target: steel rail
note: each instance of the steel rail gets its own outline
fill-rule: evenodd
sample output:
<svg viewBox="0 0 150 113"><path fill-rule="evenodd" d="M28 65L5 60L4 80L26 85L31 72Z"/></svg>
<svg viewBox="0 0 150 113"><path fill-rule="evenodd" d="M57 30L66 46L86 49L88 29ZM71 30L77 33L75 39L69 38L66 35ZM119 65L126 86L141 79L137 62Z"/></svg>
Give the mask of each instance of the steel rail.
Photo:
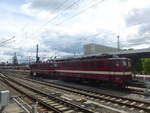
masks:
<svg viewBox="0 0 150 113"><path fill-rule="evenodd" d="M71 92L72 92L83 95L87 96L91 98L102 100L108 101L122 105L128 106L129 107L136 108L140 110L143 110L147 112L150 112L150 103L148 102L137 100L124 97L116 96L102 93L98 93L98 92L85 89L81 88L73 87L74 86L69 86L62 84L65 86L60 86L60 84L52 82L44 81L44 83L40 81L38 81L38 82L51 87L57 88ZM139 104L139 103L141 104L145 104L143 105L147 104L148 106L149 107L144 107L132 104L133 103L135 103L135 102ZM125 103L121 101L116 101L116 99L117 99L121 99L125 101L127 100L131 102L131 103ZM23 78L26 79L28 78ZM31 80L34 81L36 80ZM115 99L111 99L114 98L115 98ZM55 87L54 85L55 83Z"/></svg>
<svg viewBox="0 0 150 113"><path fill-rule="evenodd" d="M136 108L140 110L143 110L147 112L150 112L150 104L149 102L137 100L129 98L118 96L108 94L100 93L99 93L95 91L85 89L79 88L75 87L77 88L71 86L67 86L67 89L65 85L65 87L60 86L60 84L59 84L46 81L44 81L44 83L40 81L35 80L31 80L33 81L41 83L41 84L56 88L57 88L71 92L87 96L91 98L93 98L101 100L110 101L114 103L121 104L119 105L124 105L129 107ZM122 101L118 101L114 100L116 99L112 100L108 98L104 98L103 96L100 95L103 95L107 97L119 99L121 99L125 101L127 101L127 100L131 102L131 103L125 103ZM132 104L131 105L132 102L141 103L139 104L149 105L149 107L144 107ZM30 80L32 79L28 79L26 78L24 79ZM58 85L56 87L56 84ZM54 83L55 84L55 85L54 87Z"/></svg>
<svg viewBox="0 0 150 113"><path fill-rule="evenodd" d="M19 82L7 76L7 80L8 79L20 85L33 91L39 94L41 94L48 97L48 98L53 99L59 102L64 104L65 105L70 107L75 110L82 112L89 113L93 113L93 112L89 110L74 104L67 101L61 99L52 95L53 94L48 94L43 92L39 90L26 85ZM60 113L61 112L63 111L56 111ZM36 98L35 100L37 100ZM42 103L41 101L40 103Z"/></svg>
<svg viewBox="0 0 150 113"><path fill-rule="evenodd" d="M36 98L32 95L28 94L24 91L21 90L10 83L8 82L10 81L6 80L6 77L4 81L4 82L8 84L7 85L11 86L13 88L17 91L23 94L29 98L35 101L40 103L41 105L45 107L49 110L51 110L55 112L56 113L63 113L61 111L57 109L52 106L50 106L39 99Z"/></svg>

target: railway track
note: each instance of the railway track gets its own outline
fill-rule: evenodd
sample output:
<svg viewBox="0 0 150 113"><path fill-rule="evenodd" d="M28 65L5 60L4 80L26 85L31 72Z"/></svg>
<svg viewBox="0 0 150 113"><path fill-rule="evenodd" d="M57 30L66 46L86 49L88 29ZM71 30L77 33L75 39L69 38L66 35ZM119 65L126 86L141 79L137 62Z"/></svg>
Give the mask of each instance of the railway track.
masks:
<svg viewBox="0 0 150 113"><path fill-rule="evenodd" d="M140 112L145 112L149 113L150 111L150 103L148 102L141 101L133 99L117 96L111 95L100 93L99 93L85 89L81 89L72 87L71 86L69 87L63 86L61 85L60 87L60 84L44 81L30 80L32 79L22 78L24 79L41 84L51 87L63 90L70 92L75 93L79 95L86 96L88 98L93 100L93 99L97 101L98 102L108 102L112 103L117 104L125 108L127 108L131 110L131 112L134 110L136 110Z"/></svg>
<svg viewBox="0 0 150 113"><path fill-rule="evenodd" d="M20 90L14 85L7 81L5 76L1 76L0 74L0 82L4 84L6 84L7 87L5 88L8 90L10 90L11 96L10 94L11 98L10 99L14 101L15 103L16 101L16 105L17 104L23 109L25 113L28 112L26 113L32 112L32 106L35 106L35 102L37 102L32 98L29 97L31 96L26 96L25 93ZM37 107L38 113L46 113L48 112L44 112L48 110L44 108L43 107L42 105L38 105ZM21 101L23 102L20 102Z"/></svg>
<svg viewBox="0 0 150 113"><path fill-rule="evenodd" d="M50 110L50 112L61 113L93 113L93 112L89 110L84 108L77 105L75 105L71 103L61 99L53 95L49 94L46 93L27 85L23 84L18 81L8 77L3 77L3 80L12 87L16 89L18 91L38 102L42 105L48 109L46 110Z"/></svg>
<svg viewBox="0 0 150 113"><path fill-rule="evenodd" d="M123 89L125 90L121 90L125 92L125 93L128 92L126 93L131 93L145 96L150 96L150 94L145 93L145 87L139 87L141 86L136 87L138 86L131 86L133 85L129 86L130 87ZM104 86L100 87L100 88L105 90L106 88L111 90L117 90L113 88L114 89L112 89L109 87L104 88ZM12 70L11 75L12 73L15 77L16 75L19 76L20 74L19 72L15 73L14 73ZM28 72L24 73L21 73L24 77L26 76L30 76L26 73ZM7 71L7 73L5 72L7 75L8 73ZM59 84L62 85L64 84ZM140 90L138 89L141 88ZM10 73L9 72L9 74L10 74ZM45 80L45 82L46 82L46 81ZM68 87L68 86L67 85L67 87ZM132 88L133 87L135 88ZM142 90L141 91L141 89L142 89Z"/></svg>
<svg viewBox="0 0 150 113"><path fill-rule="evenodd" d="M70 86L70 87L63 85L62 87L62 84L54 83L45 81L41 81L33 80L25 78L21 78L24 79L41 84L51 87L66 91L74 93L78 95L85 96L90 99L95 100L98 102L102 102L104 103L106 102L112 104L110 103L114 103L114 105L118 104L119 105L123 107L121 108L130 109L132 113L135 110L139 112L145 112L149 113L150 111L150 103L137 100L127 98L123 97L115 96L101 93L97 93L97 92L85 89L78 88L76 87L77 88Z"/></svg>
<svg viewBox="0 0 150 113"><path fill-rule="evenodd" d="M137 86L133 86L131 85L131 87L130 86L128 88L126 88L124 90L121 90L126 93L133 93L133 94L143 95L143 96L150 96L150 94L147 93L145 93L145 87L140 87L140 86L137 87ZM111 90L116 90L116 89L113 88L113 89L110 88L110 87L106 87L105 89L104 86L100 87L100 88L105 90L106 88ZM11 72L11 74L14 74L14 76L17 74L18 77L20 75L20 73L18 72L17 73L13 73L13 71ZM28 75L27 72L26 73L23 73L23 76L25 74L25 76L24 77ZM141 89L139 90L139 88L142 88L142 90ZM63 84L60 84L60 85L63 85ZM133 89L132 87L134 87ZM6 72L5 72L6 73ZM22 74L22 73L21 74ZM46 81L45 81L46 82ZM68 86L67 86L68 87ZM117 90L118 91L118 90Z"/></svg>
<svg viewBox="0 0 150 113"><path fill-rule="evenodd" d="M137 87L129 87L124 91L126 91L130 93L141 95L145 96L149 96L150 98L150 93L146 93L147 88L146 90L146 88L140 89Z"/></svg>
<svg viewBox="0 0 150 113"><path fill-rule="evenodd" d="M58 88L62 90L63 90L75 93L81 95L87 96L88 98L92 98L97 100L98 101L104 101L113 103L118 104L122 106L130 107L128 108L132 110L137 109L142 111L139 112L143 112L144 111L149 113L150 111L150 103L148 102L132 99L124 97L117 96L105 94L103 93L97 93L97 92L85 89L71 87L71 85L68 89L68 86L66 87L67 86L63 87L65 86L60 86L60 84L53 83L44 81L45 82L41 81L43 82L39 81L32 80L30 81L41 83L39 84L43 84L51 87ZM28 78L27 80L29 80Z"/></svg>

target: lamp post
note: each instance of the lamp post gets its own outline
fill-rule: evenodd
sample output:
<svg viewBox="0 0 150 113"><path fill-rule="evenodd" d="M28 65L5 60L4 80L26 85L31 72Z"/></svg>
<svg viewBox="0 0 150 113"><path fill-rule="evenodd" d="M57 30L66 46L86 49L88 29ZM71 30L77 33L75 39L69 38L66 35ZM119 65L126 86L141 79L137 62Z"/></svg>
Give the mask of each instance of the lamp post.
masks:
<svg viewBox="0 0 150 113"><path fill-rule="evenodd" d="M118 52L120 49L120 39L119 41L120 36L118 34L117 39L118 39L117 44Z"/></svg>

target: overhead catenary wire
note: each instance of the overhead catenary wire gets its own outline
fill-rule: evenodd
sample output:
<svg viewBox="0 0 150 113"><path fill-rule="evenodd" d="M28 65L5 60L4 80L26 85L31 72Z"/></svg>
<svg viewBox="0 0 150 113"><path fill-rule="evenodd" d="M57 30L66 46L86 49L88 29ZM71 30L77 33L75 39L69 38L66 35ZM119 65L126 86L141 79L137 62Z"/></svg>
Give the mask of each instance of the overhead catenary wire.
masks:
<svg viewBox="0 0 150 113"><path fill-rule="evenodd" d="M13 42L15 42L15 40L12 40L14 41L1 45L0 46L1 47L7 46L9 44Z"/></svg>
<svg viewBox="0 0 150 113"><path fill-rule="evenodd" d="M59 9L63 8L64 5L69 1L71 0L65 0L65 1L61 3L58 7L55 8L55 10L59 10L57 9L61 10Z"/></svg>
<svg viewBox="0 0 150 113"><path fill-rule="evenodd" d="M99 2L101 3L102 2L106 0L100 0L102 1L98 1L95 3L91 5L87 8L86 8L82 10L78 12L80 13L75 13L77 14L73 15L70 17L64 20L57 24L55 25L59 25L62 24L71 19L79 15L80 14L86 12L84 11L88 11L86 10L93 7L96 5L98 5ZM44 26L56 19L58 17L56 14L57 17L53 18L53 20L49 20L48 22L43 25ZM57 14L60 15L64 12L62 11L61 10L62 13ZM65 1L67 2L68 0ZM58 9L60 8L59 6ZM79 1L81 0L77 0ZM71 8L71 7L70 6L70 8Z"/></svg>
<svg viewBox="0 0 150 113"><path fill-rule="evenodd" d="M58 14L57 14L51 19L44 24L43 23L42 27L52 22L60 16L58 15L61 15L63 12L63 10L67 10L71 8L75 5L79 3L81 0L77 0L75 1L67 7L62 10L59 12L58 13ZM62 5L62 6L61 6L56 9L60 9L63 8L61 7L65 5L65 3L66 3L70 0L66 0Z"/></svg>
<svg viewBox="0 0 150 113"><path fill-rule="evenodd" d="M0 42L0 44L3 44L10 41L11 40L15 38L15 36L13 36L13 37L4 41Z"/></svg>
<svg viewBox="0 0 150 113"><path fill-rule="evenodd" d="M11 40L15 38L15 36L13 36L13 37L4 41L0 42L0 47L2 47L12 42L9 41L15 42L14 41L16 40Z"/></svg>
<svg viewBox="0 0 150 113"><path fill-rule="evenodd" d="M106 0L98 0L98 1L93 3L92 1L92 5L91 5L88 7L82 10L78 13L77 13L74 15L70 17L69 18L70 19L74 17L79 15L79 14L83 13L88 9L94 7L96 4L97 6L99 2L100 3ZM46 25L56 19L59 15L63 13L63 11L60 12L53 18L44 24L43 23L42 27ZM66 8L64 9L66 10L72 7L77 4L80 0L78 0L74 2ZM68 18L66 19L64 20L60 23L58 24L60 24L65 21L69 19ZM58 25L57 23L56 25Z"/></svg>
<svg viewBox="0 0 150 113"><path fill-rule="evenodd" d="M69 20L70 20L75 17L85 12L89 9L107 0L98 0L98 1L94 3L88 7L82 10L81 10L77 13L62 21L56 24L57 25L63 24L64 23Z"/></svg>
<svg viewBox="0 0 150 113"><path fill-rule="evenodd" d="M96 5L97 5L102 2L106 0L99 0L101 1L98 0L97 2L93 2L95 3L89 6L89 7L82 10L78 13L77 13L74 15L62 21L57 24L54 25L59 25L70 19L71 19L76 16L77 16L82 13L86 11L86 10L95 6ZM57 19L58 16L64 13L63 12L62 10L61 12L60 12L55 16L40 27L42 28L46 25L50 23L54 20ZM66 10L72 7L78 3L78 2L82 0L77 0L70 5L63 10ZM69 0L66 0L63 5L65 5L65 3ZM60 7L61 7L61 6L60 5Z"/></svg>

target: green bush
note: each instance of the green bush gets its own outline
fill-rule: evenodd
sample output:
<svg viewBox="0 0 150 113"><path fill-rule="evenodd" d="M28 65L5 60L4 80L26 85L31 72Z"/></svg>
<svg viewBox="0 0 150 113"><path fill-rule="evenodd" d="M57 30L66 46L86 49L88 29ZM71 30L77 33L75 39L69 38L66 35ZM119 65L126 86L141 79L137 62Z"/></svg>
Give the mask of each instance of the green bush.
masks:
<svg viewBox="0 0 150 113"><path fill-rule="evenodd" d="M147 58L143 59L143 70L144 74L150 74L150 58Z"/></svg>
<svg viewBox="0 0 150 113"><path fill-rule="evenodd" d="M143 62L140 58L135 64L134 67L135 65L135 69L137 73L141 74L143 70Z"/></svg>

